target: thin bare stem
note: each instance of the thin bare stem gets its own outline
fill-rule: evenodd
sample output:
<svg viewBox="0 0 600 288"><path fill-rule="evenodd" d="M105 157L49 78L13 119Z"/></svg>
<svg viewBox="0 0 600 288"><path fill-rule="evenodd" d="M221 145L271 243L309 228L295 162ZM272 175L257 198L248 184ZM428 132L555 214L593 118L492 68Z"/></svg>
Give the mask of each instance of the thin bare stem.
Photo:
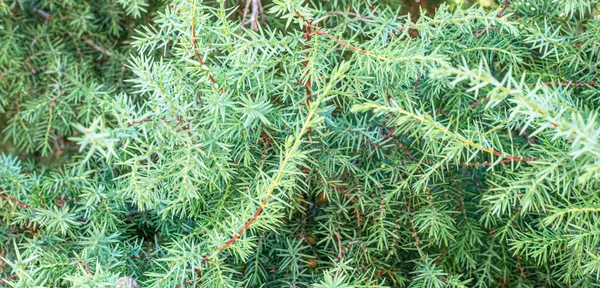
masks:
<svg viewBox="0 0 600 288"><path fill-rule="evenodd" d="M88 37L84 37L83 39L85 43L89 45L95 49L96 50L108 56L112 56L113 55L112 52L96 44L90 39Z"/></svg>

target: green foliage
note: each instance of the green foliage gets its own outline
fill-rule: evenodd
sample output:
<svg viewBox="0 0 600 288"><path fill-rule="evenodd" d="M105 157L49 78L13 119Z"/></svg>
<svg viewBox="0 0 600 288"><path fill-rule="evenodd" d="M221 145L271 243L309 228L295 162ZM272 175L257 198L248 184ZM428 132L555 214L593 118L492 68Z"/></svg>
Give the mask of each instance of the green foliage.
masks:
<svg viewBox="0 0 600 288"><path fill-rule="evenodd" d="M124 1L117 3L113 1L61 1L46 0L42 1L0 1L0 95L0 112L4 113L0 121L4 134L3 140L8 140L16 147L29 153L38 152L44 157L57 151L69 150L67 138L75 132L71 124L76 123L87 127L96 118L102 116L101 103L111 93L127 90L123 79L129 76L124 64L135 49L123 43L135 33L135 28L148 22L151 14L144 13L143 3ZM152 3L158 8L159 3Z"/></svg>
<svg viewBox="0 0 600 288"><path fill-rule="evenodd" d="M157 5L145 2L113 1L85 4L66 1L34 4L4 4L0 47L9 53L0 54L2 101L7 139L17 145L22 159L6 155L0 158L1 275L4 283L17 287L45 286L112 287L123 277L131 277L144 287L361 287L384 286L415 287L598 287L600 271L600 141L599 109L600 83L600 3L590 0L538 0L465 7L442 5L433 13L405 16L393 1L313 1L283 0L247 2L175 0L160 9L152 24L138 26ZM65 156L54 143L63 136L65 144L80 149ZM47 165L37 153L60 159L64 164ZM47 22L36 9L53 15ZM133 36L133 45L121 44Z"/></svg>

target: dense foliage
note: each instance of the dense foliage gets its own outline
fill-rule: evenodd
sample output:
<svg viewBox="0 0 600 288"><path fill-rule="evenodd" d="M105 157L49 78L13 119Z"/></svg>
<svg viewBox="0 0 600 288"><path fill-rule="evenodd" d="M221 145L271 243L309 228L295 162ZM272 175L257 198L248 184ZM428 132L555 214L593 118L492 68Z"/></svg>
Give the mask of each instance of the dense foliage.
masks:
<svg viewBox="0 0 600 288"><path fill-rule="evenodd" d="M161 7L149 25L149 8L160 5L126 1L36 1L5 3L0 41L1 86L4 129L11 153L0 157L0 272L3 284L18 287L108 287L136 281L143 287L361 287L368 286L445 287L592 287L600 285L600 128L599 124L600 68L600 3L596 0L539 0L440 6L414 17L394 1L349 1L260 0L234 1L173 0ZM57 140L80 149L64 154Z"/></svg>
<svg viewBox="0 0 600 288"><path fill-rule="evenodd" d="M135 52L134 48L126 44L135 33L135 28L149 22L154 7L161 7L158 3L139 1L65 1L46 0L42 1L0 1L0 112L4 114L0 117L5 139L13 143L9 147L32 154L36 152L44 156L70 149L67 138L74 133L72 122L87 126L91 124L93 119L102 115L100 103L108 94L127 89L122 81L129 76L125 64L130 54Z"/></svg>

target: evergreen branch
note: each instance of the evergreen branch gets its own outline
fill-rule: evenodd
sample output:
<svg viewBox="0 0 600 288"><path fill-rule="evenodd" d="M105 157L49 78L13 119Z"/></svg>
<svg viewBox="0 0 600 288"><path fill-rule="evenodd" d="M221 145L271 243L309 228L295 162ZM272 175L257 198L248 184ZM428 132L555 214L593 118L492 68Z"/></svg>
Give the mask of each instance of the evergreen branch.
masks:
<svg viewBox="0 0 600 288"><path fill-rule="evenodd" d="M404 62L412 60L428 60L433 62L438 61L442 61L445 59L438 57L430 57L419 55L414 55L410 57L388 57L377 54L373 52L361 49L337 38L322 29L315 27L314 33L317 35L321 35L327 37L341 46L357 53L374 58L379 61L390 62Z"/></svg>
<svg viewBox="0 0 600 288"><path fill-rule="evenodd" d="M359 20L357 21L368 20L373 20L373 18L371 17L360 15L356 13L347 11L349 12L330 12L328 13L324 16L313 21L312 22L313 26L329 18L334 17L346 17L348 16L355 17Z"/></svg>
<svg viewBox="0 0 600 288"><path fill-rule="evenodd" d="M230 247L238 238L242 236L257 218L261 213L275 189L279 186L279 183L284 175L285 169L288 163L291 159L293 155L299 147L302 138L306 132L308 128L310 122L316 110L315 109L311 109L300 131L297 135L295 140L291 147L287 150L285 155L280 165L279 171L271 182L267 189L267 193L265 197L261 201L258 208L253 215L239 231L239 232L227 241L224 245L217 248L219 252Z"/></svg>
<svg viewBox="0 0 600 288"><path fill-rule="evenodd" d="M548 82L541 82L541 84L548 85L566 86L573 87L581 87L586 86L593 87L600 86L600 82L584 82L562 81L558 81L552 82L546 81ZM468 105L473 108L483 103L484 102L489 101L492 97L488 96L470 104ZM528 88L532 86L532 84L527 84ZM515 91L518 89L514 88L511 90Z"/></svg>
<svg viewBox="0 0 600 288"><path fill-rule="evenodd" d="M119 286L136 283L118 275L134 275L151 288L192 286L223 287L287 286L342 287L402 286L413 287L487 287L519 285L569 287L599 282L600 266L597 198L600 152L598 117L599 30L597 0L532 1L500 1L498 9L456 4L453 0L434 8L438 1L412 1L412 8L393 1L322 1L284 0L268 1L268 23L260 0L239 0L239 7L225 7L237 1L98 0L91 5L74 5L72 0L47 4L21 0L17 6L0 1L0 23L0 125L6 140L0 150L17 156L0 156L0 248L0 285L53 286ZM134 55L130 66L121 63L126 55ZM344 71L328 72L343 65Z"/></svg>
<svg viewBox="0 0 600 288"><path fill-rule="evenodd" d="M288 148L279 166L279 170L267 188L266 195L261 201L258 208L253 215L239 231L223 245L218 247L216 251L208 258L212 258L217 252L227 249L249 229L252 224L258 217L261 213L275 189L279 186L280 182L284 175L288 164L292 159L296 152L299 148L303 137L310 128L312 120L322 99L326 97L332 89L336 79L334 77L317 100L312 105L300 130L295 137L293 144Z"/></svg>
<svg viewBox="0 0 600 288"><path fill-rule="evenodd" d="M376 112L384 112L404 115L412 118L424 124L430 125L437 130L468 146L475 148L484 152L489 153L500 158L504 158L507 160L517 162L536 162L538 159L531 157L525 157L515 156L503 153L490 148L485 147L461 136L456 133L451 131L434 121L400 108L395 108L382 106L371 103L353 107L354 112L361 111L373 110Z"/></svg>

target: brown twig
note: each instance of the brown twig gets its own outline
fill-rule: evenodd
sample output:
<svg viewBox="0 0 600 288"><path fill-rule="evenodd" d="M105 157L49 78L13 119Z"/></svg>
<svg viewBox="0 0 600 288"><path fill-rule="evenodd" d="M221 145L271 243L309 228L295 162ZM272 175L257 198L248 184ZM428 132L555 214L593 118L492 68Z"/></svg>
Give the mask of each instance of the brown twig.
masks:
<svg viewBox="0 0 600 288"><path fill-rule="evenodd" d="M342 244L340 235L338 231L336 231L335 234L337 239L338 245L338 258L341 262L343 259L343 252L344 252Z"/></svg>
<svg viewBox="0 0 600 288"><path fill-rule="evenodd" d="M526 276L525 272L520 260L520 256L517 254L516 256L518 267L519 268L521 277L525 280L527 279Z"/></svg>
<svg viewBox="0 0 600 288"><path fill-rule="evenodd" d="M306 46L307 51L306 54L307 59L306 60L302 62L302 66L305 70L308 67L309 61L308 59L310 54L309 53L310 46L309 43L312 37L312 24L310 21L306 27L306 31L304 35ZM305 76L307 79L304 84L306 92L305 91L306 98L306 102L308 103L312 97L312 92L311 87L312 85L309 74L309 71L306 71Z"/></svg>
<svg viewBox="0 0 600 288"><path fill-rule="evenodd" d="M0 270L4 271L6 262L4 260L5 255L7 247L5 246L4 248L0 249Z"/></svg>
<svg viewBox="0 0 600 288"><path fill-rule="evenodd" d="M6 202L14 204L19 206L19 207L28 209L29 207L28 205L5 194L0 194L0 198L4 199ZM0 189L1 192L3 190L1 189Z"/></svg>
<svg viewBox="0 0 600 288"><path fill-rule="evenodd" d="M361 213L358 208L355 208L355 212L357 219L357 227L358 235L360 236L361 232L360 234L361 228L361 220L360 213Z"/></svg>
<svg viewBox="0 0 600 288"><path fill-rule="evenodd" d="M95 49L96 50L108 56L112 56L114 54L108 50L96 44L90 39L88 37L84 37L83 39L85 43L89 45Z"/></svg>
<svg viewBox="0 0 600 288"><path fill-rule="evenodd" d="M49 13L41 9L34 8L33 11L38 13L39 14L43 17L45 18L45 23L49 23L47 22L52 18L52 14Z"/></svg>
<svg viewBox="0 0 600 288"><path fill-rule="evenodd" d="M260 23L264 23L265 14L260 0L246 0L245 4L246 3L242 13L242 21L239 26L244 26L249 23L251 24L251 29L255 31L259 31L258 30L259 17L261 19ZM248 13L250 10L250 4L252 4L251 15L249 21L247 18ZM260 12L260 17L258 16Z"/></svg>
<svg viewBox="0 0 600 288"><path fill-rule="evenodd" d="M485 28L479 31L476 31L475 35L474 33L475 37L480 37L482 36L487 32L488 28Z"/></svg>
<svg viewBox="0 0 600 288"><path fill-rule="evenodd" d="M414 225L413 214L413 208L412 210L410 199L407 202L407 211L409 215L409 223L413 232L413 234L412 235L415 240L415 244L421 255L422 252L421 249L421 242L418 235L417 231Z"/></svg>
<svg viewBox="0 0 600 288"><path fill-rule="evenodd" d="M260 3L259 5L260 0L251 0L252 2L252 13L250 19L251 30L258 31L258 17L260 7L259 9ZM249 0L248 0L246 1L251 1Z"/></svg>
<svg viewBox="0 0 600 288"><path fill-rule="evenodd" d="M448 249L447 250L447 246L444 246L442 249L442 250L440 254L437 258L435 262L436 265L439 265L443 259L444 255L445 256Z"/></svg>
<svg viewBox="0 0 600 288"><path fill-rule="evenodd" d="M353 12L331 12L326 15L314 21L313 24L316 24L329 18L337 16L343 17L341 16L351 16L359 19L358 20L358 21L367 20L372 20L373 18L367 16L363 16Z"/></svg>
<svg viewBox="0 0 600 288"><path fill-rule="evenodd" d="M336 38L323 30L316 28L318 29L315 29L314 33L318 35L322 35L330 39L344 47L356 52L366 55L367 55L371 54L367 51L362 49L360 49L345 42Z"/></svg>
<svg viewBox="0 0 600 288"><path fill-rule="evenodd" d="M498 17L496 18L501 18L506 10L510 4L510 1L504 1L502 8L499 10L496 16ZM475 33L475 37L480 37L484 35L488 30L492 28L491 26L486 28L485 28L482 30Z"/></svg>
<svg viewBox="0 0 600 288"><path fill-rule="evenodd" d="M217 248L218 252L226 249L230 247L238 238L242 236L245 232L252 224L258 217L262 211L264 206L266 205L266 200L269 198L264 198L261 202L258 209L257 209L253 215L239 231L223 245Z"/></svg>
<svg viewBox="0 0 600 288"><path fill-rule="evenodd" d="M89 275L93 275L89 266L86 261L81 260L76 262L78 266L82 266L84 267L87 274Z"/></svg>
<svg viewBox="0 0 600 288"><path fill-rule="evenodd" d="M449 173L451 178L453 178L453 184L459 196L459 198L461 205L461 211L463 215L465 221L465 225L468 221L466 209L464 198L461 190L452 172L450 168L449 170Z"/></svg>
<svg viewBox="0 0 600 288"><path fill-rule="evenodd" d="M501 8L497 14L497 18L501 18L503 15L505 11L511 3L509 2L511 1L504 1L502 8Z"/></svg>
<svg viewBox="0 0 600 288"><path fill-rule="evenodd" d="M245 6L243 10L242 18L242 22L241 22L240 26L244 26L249 22L245 19L247 19L247 15L249 10L250 4L252 0L246 0L246 2Z"/></svg>
<svg viewBox="0 0 600 288"><path fill-rule="evenodd" d="M134 121L127 123L127 126L128 128L137 124L148 123L146 122L151 122L154 120L150 118L146 118L138 121Z"/></svg>
<svg viewBox="0 0 600 288"><path fill-rule="evenodd" d="M197 5L197 1L195 1L194 4L192 14L193 19L191 27L191 38L195 55L200 65L200 66L204 66L204 63L197 49L196 33L195 28L196 24L195 17L195 13ZM217 84L213 76L207 70L207 74L211 83L216 85Z"/></svg>
<svg viewBox="0 0 600 288"><path fill-rule="evenodd" d="M305 135L309 124L312 118L315 114L315 110L311 110L307 116L305 121L293 144L290 147L281 161L280 168L268 187L266 195L260 202L258 208L253 215L236 234L223 245L217 248L211 256L215 253L229 248L232 244L244 234L261 213L264 208L267 204L272 194L277 188L284 174L285 169L292 158L292 154L300 145L302 137Z"/></svg>
<svg viewBox="0 0 600 288"><path fill-rule="evenodd" d="M428 200L429 205L431 209L435 209L435 208L432 197L430 193L429 189L425 189L425 193Z"/></svg>
<svg viewBox="0 0 600 288"><path fill-rule="evenodd" d="M68 32L68 34L71 38L75 46L77 52L80 57L81 60L85 59L84 58L84 57L77 42L75 38L71 32Z"/></svg>
<svg viewBox="0 0 600 288"><path fill-rule="evenodd" d="M490 100L492 98L489 96L484 98L483 98L475 102L470 104L469 106L472 108L477 106L486 101Z"/></svg>
<svg viewBox="0 0 600 288"><path fill-rule="evenodd" d="M407 156L413 161L418 161L418 159L412 155L412 154L405 145L404 146L401 142L394 138L392 140L396 146L397 146L402 149Z"/></svg>

